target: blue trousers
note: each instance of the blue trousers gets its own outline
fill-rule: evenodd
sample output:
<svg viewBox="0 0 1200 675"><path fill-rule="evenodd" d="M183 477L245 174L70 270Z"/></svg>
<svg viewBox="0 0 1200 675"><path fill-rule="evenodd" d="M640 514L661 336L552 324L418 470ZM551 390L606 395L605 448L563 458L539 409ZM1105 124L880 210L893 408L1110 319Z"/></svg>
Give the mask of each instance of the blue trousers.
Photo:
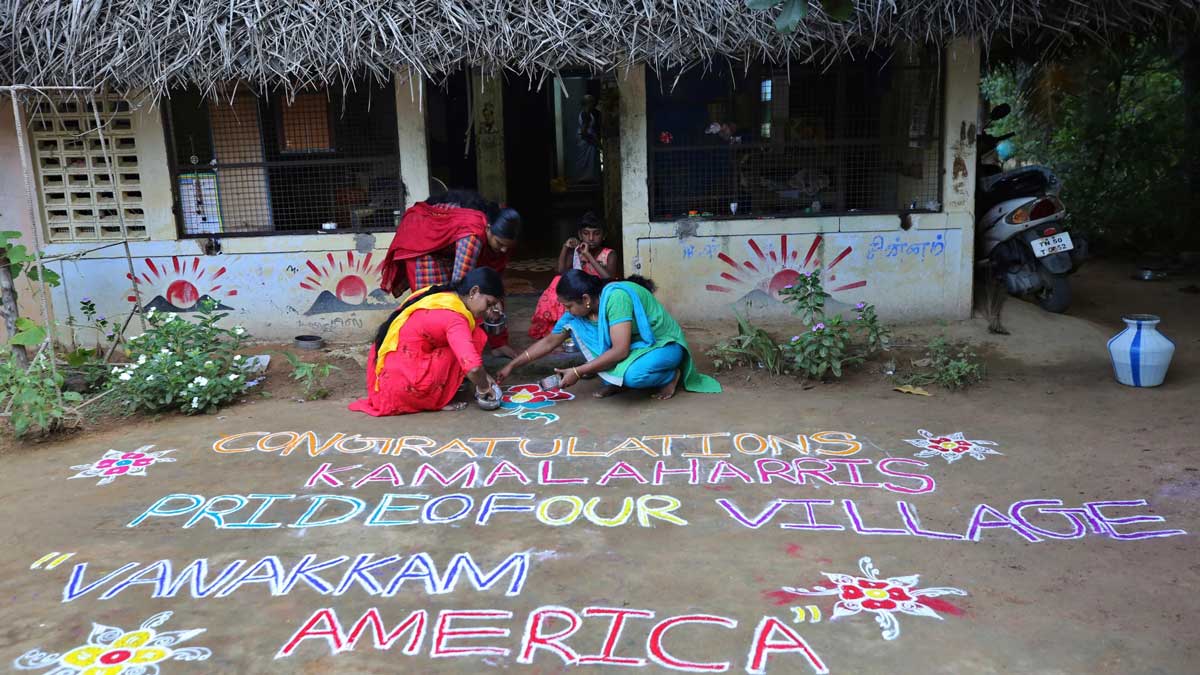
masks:
<svg viewBox="0 0 1200 675"><path fill-rule="evenodd" d="M676 343L670 343L640 356L624 371L623 386L637 389L660 388L670 383L681 365L686 353L683 347Z"/></svg>

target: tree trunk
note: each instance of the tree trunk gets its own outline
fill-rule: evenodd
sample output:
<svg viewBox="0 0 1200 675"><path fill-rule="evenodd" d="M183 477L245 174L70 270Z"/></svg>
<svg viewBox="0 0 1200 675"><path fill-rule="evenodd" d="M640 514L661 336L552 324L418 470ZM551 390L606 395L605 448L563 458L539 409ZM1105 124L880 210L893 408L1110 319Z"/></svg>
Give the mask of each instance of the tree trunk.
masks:
<svg viewBox="0 0 1200 675"><path fill-rule="evenodd" d="M17 334L16 322L19 315L17 303L17 296L11 270L10 264L4 249L0 249L0 313L3 317L9 341ZM13 363L23 370L28 369L29 361L25 347L18 345L11 345Z"/></svg>

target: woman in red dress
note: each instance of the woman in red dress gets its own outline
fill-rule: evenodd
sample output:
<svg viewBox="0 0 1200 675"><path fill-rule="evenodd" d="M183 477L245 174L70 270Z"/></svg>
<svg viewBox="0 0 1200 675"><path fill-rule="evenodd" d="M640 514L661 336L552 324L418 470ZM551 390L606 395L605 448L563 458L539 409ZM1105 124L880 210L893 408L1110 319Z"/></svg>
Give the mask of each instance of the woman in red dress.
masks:
<svg viewBox="0 0 1200 675"><path fill-rule="evenodd" d="M374 416L398 415L424 411L461 410L467 403L451 403L465 377L475 385L477 396L490 395L495 382L483 367L482 352L488 338L481 326L482 318L502 301L504 291L499 274L489 268L476 268L456 284L419 289L379 327L369 357L367 371L367 397L351 404L348 409Z"/></svg>
<svg viewBox="0 0 1200 675"><path fill-rule="evenodd" d="M385 259L382 271L382 289L399 298L408 290L459 282L468 272L479 267L489 267L502 274L516 243L521 224L520 214L510 208L503 208L482 198L478 193L466 190L453 190L416 204L407 210L399 223ZM512 359L516 354L508 345L508 334L506 330L489 337L488 346Z"/></svg>
<svg viewBox="0 0 1200 675"><path fill-rule="evenodd" d="M601 280L619 277L619 261L614 258L614 249L604 247L605 225L591 212L587 212L581 219L576 237L571 237L564 243L558 259L558 272L537 303L528 333L532 340L539 340L549 334L565 310L558 299L557 286L563 274L571 269L578 269Z"/></svg>

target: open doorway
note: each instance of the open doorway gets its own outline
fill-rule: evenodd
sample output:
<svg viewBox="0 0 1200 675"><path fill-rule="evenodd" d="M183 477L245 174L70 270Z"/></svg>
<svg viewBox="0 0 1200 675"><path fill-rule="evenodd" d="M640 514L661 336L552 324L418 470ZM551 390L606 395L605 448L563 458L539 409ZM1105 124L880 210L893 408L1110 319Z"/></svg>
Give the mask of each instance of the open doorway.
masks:
<svg viewBox="0 0 1200 675"><path fill-rule="evenodd" d="M586 76L566 75L558 81L548 80L540 86L526 77L510 77L504 89L505 119L504 134L508 200L525 218L527 234L522 244L527 256L556 257L563 242L576 231L577 222L589 211L604 219L603 176L603 122L598 103L601 91L600 81Z"/></svg>
<svg viewBox="0 0 1200 675"><path fill-rule="evenodd" d="M490 81L481 85L476 76L462 71L439 85L429 84L426 121L431 195L448 188L472 188L521 212L525 229L515 257L519 260L556 258L563 242L574 234L583 215L590 211L608 224L610 246L619 246L619 215L606 214L605 185L611 189L614 167L609 157L616 137L615 111L611 116L604 108L604 94L616 88L590 76L566 74L559 80L536 81L522 76L508 76L499 86L500 92L486 89L497 84Z"/></svg>

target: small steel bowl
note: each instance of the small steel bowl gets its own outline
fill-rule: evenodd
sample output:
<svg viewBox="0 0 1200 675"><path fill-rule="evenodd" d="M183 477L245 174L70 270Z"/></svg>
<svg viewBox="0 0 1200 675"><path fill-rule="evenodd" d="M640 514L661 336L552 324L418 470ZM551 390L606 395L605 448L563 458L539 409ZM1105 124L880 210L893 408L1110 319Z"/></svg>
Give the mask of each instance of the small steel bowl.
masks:
<svg viewBox="0 0 1200 675"><path fill-rule="evenodd" d="M485 321L483 325L485 332L490 335L499 335L504 331L507 321L506 314L501 313L497 319Z"/></svg>
<svg viewBox="0 0 1200 675"><path fill-rule="evenodd" d="M498 385L493 385L490 393L491 397L487 399L476 394L476 402L480 409L487 411L492 411L497 409L501 406L502 393Z"/></svg>
<svg viewBox="0 0 1200 675"><path fill-rule="evenodd" d="M324 340L320 336L310 335L300 335L294 337L294 346L299 349L306 350L317 350L324 347Z"/></svg>

